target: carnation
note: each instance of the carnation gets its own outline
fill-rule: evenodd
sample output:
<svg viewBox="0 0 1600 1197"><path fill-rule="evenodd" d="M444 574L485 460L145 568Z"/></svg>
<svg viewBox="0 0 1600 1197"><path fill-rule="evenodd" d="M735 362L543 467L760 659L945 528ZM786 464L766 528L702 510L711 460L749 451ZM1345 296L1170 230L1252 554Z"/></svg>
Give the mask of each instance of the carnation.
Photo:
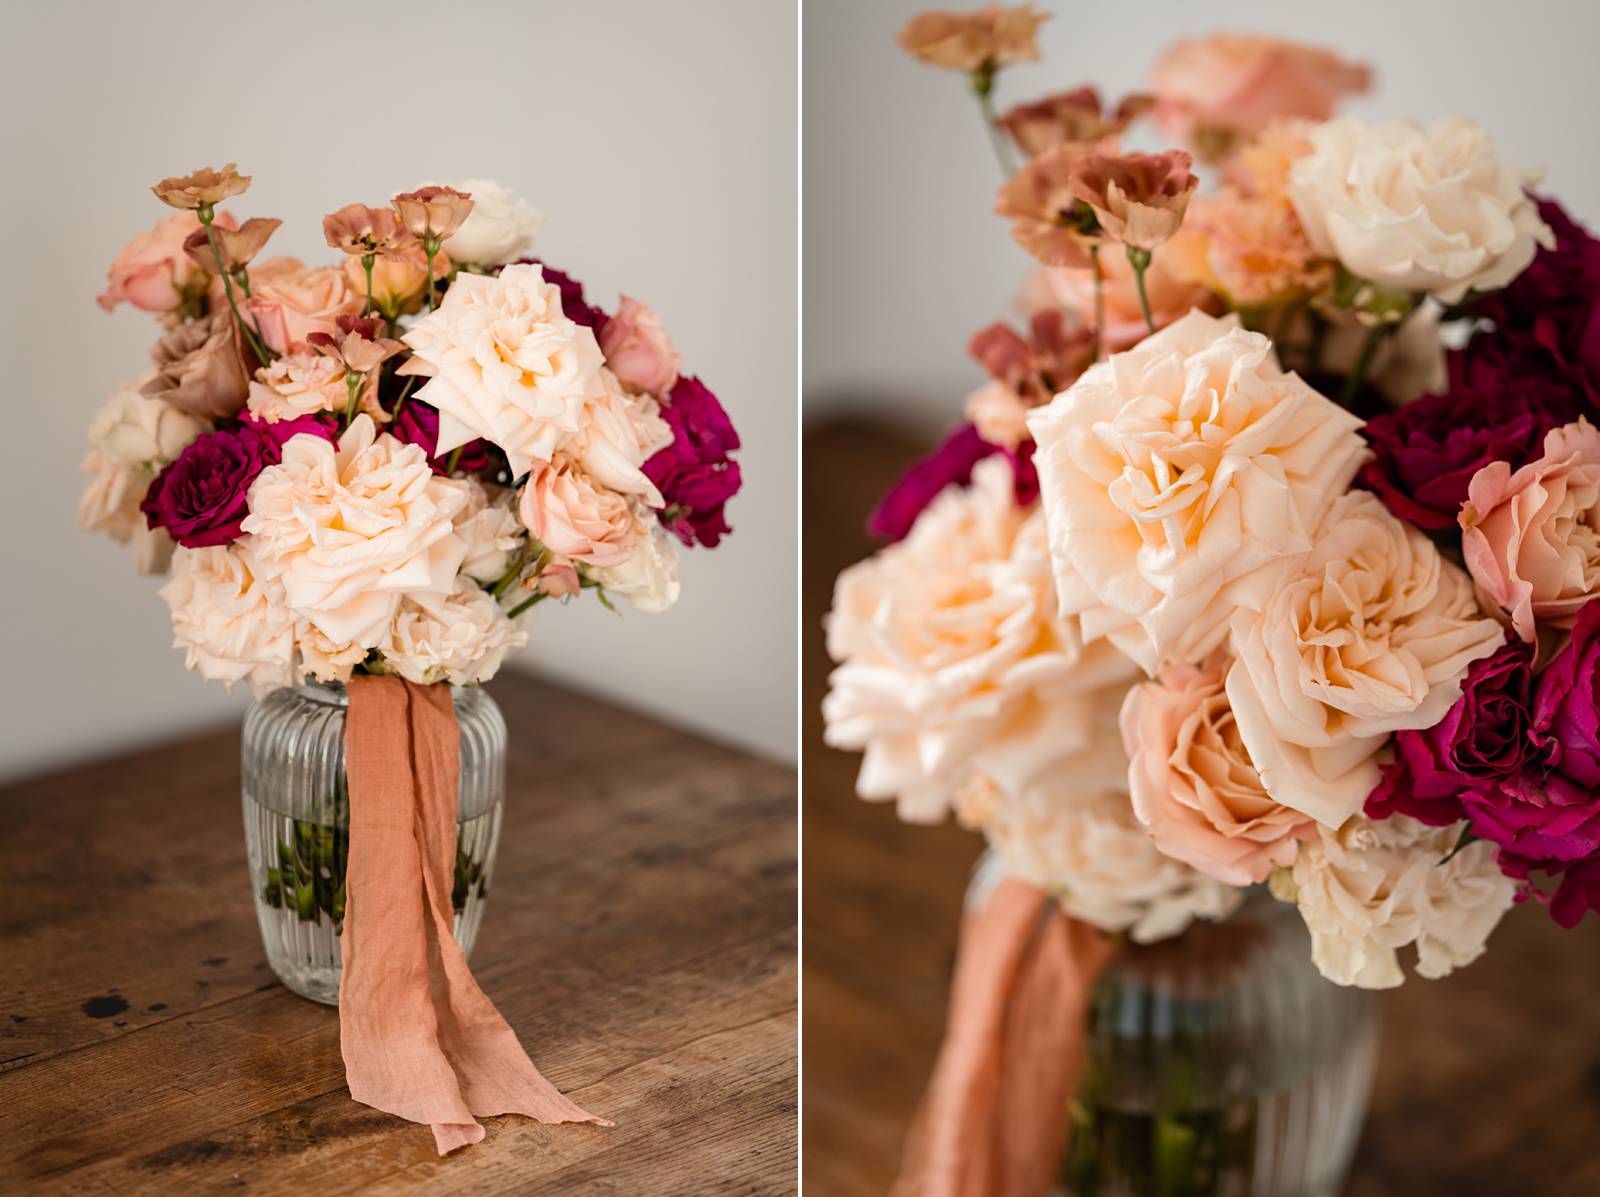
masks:
<svg viewBox="0 0 1600 1197"><path fill-rule="evenodd" d="M173 577L159 592L171 611L175 646L185 650L187 668L198 671L206 680L220 680L230 689L235 682L246 681L257 696L293 683L294 623L277 582L261 572L258 562L246 544L177 549L173 561Z"/></svg>
<svg viewBox="0 0 1600 1197"><path fill-rule="evenodd" d="M409 597L402 600L386 633L379 645L386 666L415 684L445 682L459 686L481 684L494 676L509 651L527 644L527 635L506 616L498 602L473 581L461 576L443 601L424 605Z"/></svg>
<svg viewBox="0 0 1600 1197"><path fill-rule="evenodd" d="M725 518L725 505L741 487L740 467L730 455L741 446L738 435L716 396L695 377L679 377L660 413L671 431L672 441L644 462L643 471L659 491L665 505L664 522L685 545L715 547L730 530Z"/></svg>
<svg viewBox="0 0 1600 1197"><path fill-rule="evenodd" d="M301 350L278 358L257 372L257 379L249 384L247 407L252 415L269 424L323 412L343 411L348 404L349 394L344 365L336 358L309 350Z"/></svg>

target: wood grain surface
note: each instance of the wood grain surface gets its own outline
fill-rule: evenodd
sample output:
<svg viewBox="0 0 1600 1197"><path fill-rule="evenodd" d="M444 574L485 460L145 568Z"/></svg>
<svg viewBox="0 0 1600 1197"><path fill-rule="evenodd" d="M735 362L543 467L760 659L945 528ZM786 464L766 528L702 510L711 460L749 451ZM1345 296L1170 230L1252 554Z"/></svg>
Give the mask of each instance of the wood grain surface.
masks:
<svg viewBox="0 0 1600 1197"><path fill-rule="evenodd" d="M275 981L264 960L246 874L240 811L237 729L224 730L0 790L6 832L0 850L0 1193L496 1194L767 1195L797 1190L795 805L794 772L545 683L507 673L491 686L511 728L507 804L494 885L472 967L551 1082L617 1127L544 1126L513 1116L486 1119L486 1141L440 1160L428 1130L354 1103L344 1088L336 1011L296 997Z"/></svg>
<svg viewBox="0 0 1600 1197"><path fill-rule="evenodd" d="M941 1029L959 905L979 839L952 826L929 828L900 825L890 807L861 802L852 795L857 758L822 746L819 708L829 666L820 633L836 572L872 549L860 527L872 503L925 441L872 424L839 422L815 429L807 438L804 469L803 822L804 1191L834 1197L880 1197L893 1179L904 1130L930 1069ZM1592 1197L1600 1192L1600 920L1563 933L1537 908L1518 908L1498 928L1483 959L1442 982L1415 980L1384 996L1383 1044L1373 1102L1345 1197Z"/></svg>

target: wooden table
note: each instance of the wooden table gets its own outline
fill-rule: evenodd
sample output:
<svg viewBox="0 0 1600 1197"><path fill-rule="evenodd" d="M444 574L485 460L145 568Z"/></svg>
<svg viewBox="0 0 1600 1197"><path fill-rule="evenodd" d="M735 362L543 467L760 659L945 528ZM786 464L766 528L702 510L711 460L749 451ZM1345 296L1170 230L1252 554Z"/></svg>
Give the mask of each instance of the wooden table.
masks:
<svg viewBox="0 0 1600 1197"><path fill-rule="evenodd" d="M903 1132L928 1074L941 1030L960 901L980 840L952 826L928 828L900 825L891 807L864 803L852 796L858 758L824 748L818 711L829 666L818 631L837 570L870 551L861 520L894 475L926 441L876 425L837 423L814 430L806 441L803 690L805 800L803 822L804 1189L831 1197L882 1197L894 1175ZM1486 956L1445 981L1413 980L1384 998L1383 1046L1373 1102L1345 1197L1559 1197L1600 1194L1600 919L1564 933L1539 909L1519 908L1495 932Z"/></svg>
<svg viewBox="0 0 1600 1197"><path fill-rule="evenodd" d="M253 912L239 815L238 729L224 730L21 784L1 792L0 889L0 1193L322 1194L401 1193L694 1195L794 1193L796 1185L795 787L791 771L542 682L508 673L491 685L510 726L509 789L495 882L473 963L476 975L550 1080L585 1107L614 1119L617 1127L543 1126L515 1116L486 1119L487 1141L440 1160L430 1131L352 1102L344 1086L336 1011L289 994L267 969Z"/></svg>

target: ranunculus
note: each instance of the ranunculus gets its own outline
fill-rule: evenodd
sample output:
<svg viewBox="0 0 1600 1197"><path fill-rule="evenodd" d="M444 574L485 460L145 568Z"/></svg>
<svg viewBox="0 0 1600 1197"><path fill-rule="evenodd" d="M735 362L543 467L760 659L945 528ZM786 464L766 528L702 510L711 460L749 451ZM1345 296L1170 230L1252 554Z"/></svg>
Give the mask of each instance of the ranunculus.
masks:
<svg viewBox="0 0 1600 1197"><path fill-rule="evenodd" d="M143 311L163 314L176 311L182 304L196 272L184 249L184 240L201 225L192 212L181 212L160 222L151 230L135 237L118 254L107 271L107 286L96 301L108 312L124 301Z"/></svg>
<svg viewBox="0 0 1600 1197"><path fill-rule="evenodd" d="M456 262L488 267L513 261L526 252L543 223L543 214L500 184L490 180L474 179L453 184L453 189L471 195L472 207L459 229L444 242L444 249Z"/></svg>
<svg viewBox="0 0 1600 1197"><path fill-rule="evenodd" d="M293 682L294 620L283 600L282 588L260 573L257 561L246 544L178 549L173 560L173 579L158 591L172 613L175 647L185 648L187 668L198 671L207 680L221 680L229 689L236 681L246 680L257 697Z"/></svg>
<svg viewBox="0 0 1600 1197"><path fill-rule="evenodd" d="M1397 949L1415 943L1418 975L1436 979L1472 962L1483 952L1488 937L1515 899L1516 883L1502 874L1495 862L1493 845L1478 841L1458 850L1462 826L1433 828L1400 814L1376 823L1356 814L1336 829L1320 828L1318 837L1304 844L1291 874L1274 874L1272 891L1282 899L1295 901L1311 934L1313 963L1334 983L1370 988L1394 988L1405 980L1397 956Z"/></svg>
<svg viewBox="0 0 1600 1197"><path fill-rule="evenodd" d="M1197 148L1258 132L1282 117L1327 121L1343 96L1367 91L1371 80L1370 70L1320 48L1264 36L1215 34L1177 42L1156 61L1151 76L1156 121L1170 136Z"/></svg>
<svg viewBox="0 0 1600 1197"><path fill-rule="evenodd" d="M386 664L399 675L417 684L444 682L457 686L476 685L492 679L509 651L527 644L527 634L511 621L494 597L468 578L458 576L453 591L440 603L419 604L412 598L403 599L379 648Z"/></svg>
<svg viewBox="0 0 1600 1197"><path fill-rule="evenodd" d="M1460 697L1440 721L1429 728L1402 730L1395 735L1395 759L1383 766L1382 779L1365 802L1365 813L1374 820L1401 813L1433 826L1453 825L1467 816L1461 800L1469 794L1487 792L1519 774L1539 756L1530 738L1532 721L1533 655L1530 646L1514 641L1470 665Z"/></svg>
<svg viewBox="0 0 1600 1197"><path fill-rule="evenodd" d="M89 427L89 443L109 461L119 466L152 474L171 461L205 429L204 423L164 401L144 394L136 383L119 388L97 412Z"/></svg>
<svg viewBox="0 0 1600 1197"><path fill-rule="evenodd" d="M623 294L617 313L608 320L598 334L599 344L609 368L626 389L665 398L677 380L680 362L679 354L674 350L656 313L648 306Z"/></svg>
<svg viewBox="0 0 1600 1197"><path fill-rule="evenodd" d="M1460 117L1439 120L1426 129L1405 119L1369 127L1349 118L1329 122L1310 131L1311 152L1296 161L1291 171L1290 197L1313 246L1360 278L1401 291L1434 293L1444 303L1456 303L1470 290L1491 290L1505 285L1530 265L1538 245L1553 245L1553 238L1524 189L1538 177L1503 163L1485 129Z"/></svg>
<svg viewBox="0 0 1600 1197"><path fill-rule="evenodd" d="M971 72L1024 61L1038 61L1039 53L1035 38L1038 27L1048 18L1048 14L1036 12L1031 4L1009 7L990 4L975 12L930 11L917 15L898 32L897 41L904 51L929 65Z"/></svg>
<svg viewBox="0 0 1600 1197"><path fill-rule="evenodd" d="M1122 133L1132 121L1148 109L1151 97L1136 95L1125 98L1112 113L1104 111L1100 97L1094 88L1085 86L1068 92L1051 94L1037 101L1013 107L996 120L996 124L1005 131L1025 157L1032 158L1056 144L1069 143L1097 145L1114 151Z"/></svg>
<svg viewBox="0 0 1600 1197"><path fill-rule="evenodd" d="M1431 532L1455 527L1473 476L1496 460L1515 470L1540 456L1547 433L1578 418L1582 405L1571 391L1548 377L1478 378L1459 355L1451 359L1451 385L1447 391L1423 397L1371 418L1362 430L1375 455L1360 472L1358 483L1377 494L1395 515Z"/></svg>
<svg viewBox="0 0 1600 1197"><path fill-rule="evenodd" d="M1236 318L1219 319L1194 311L1130 349L1090 368L1062 395L1030 415L1041 494L1064 614L1095 612L1119 646L1152 673L1161 659L1200 661L1221 642L1235 609L1261 610L1286 560L1306 552L1325 508L1348 486L1364 455L1357 419L1278 367L1267 337L1241 329Z"/></svg>
<svg viewBox="0 0 1600 1197"><path fill-rule="evenodd" d="M622 564L632 546L632 517L626 498L616 492L598 486L574 462L558 457L554 462L536 464L523 487L519 512L530 533L555 553L604 568Z"/></svg>
<svg viewBox="0 0 1600 1197"><path fill-rule="evenodd" d="M433 472L440 475L447 475L446 461L450 454L438 455L439 412L429 404L410 395L386 430L403 442L419 446L426 454ZM482 439L473 439L461 446L455 464L457 469L470 474L486 470L490 464L489 446Z"/></svg>
<svg viewBox="0 0 1600 1197"><path fill-rule="evenodd" d="M1180 934L1195 920L1220 921L1232 913L1242 901L1242 891L1213 879L1161 852L1135 816L1126 792L1098 782L1092 763L1073 758L1078 771L1054 770L1013 794L979 773L965 784L955 803L963 825L982 830L1006 873L1052 893L1066 913L1110 933L1125 932L1134 943L1149 944ZM1113 737L1106 736L1097 754L1120 766Z"/></svg>
<svg viewBox="0 0 1600 1197"><path fill-rule="evenodd" d="M155 373L142 387L145 394L156 397L201 420L215 420L235 415L246 402L249 382L239 347L236 327L230 313L224 309L206 318L178 326L161 337L150 351Z"/></svg>
<svg viewBox="0 0 1600 1197"><path fill-rule="evenodd" d="M1128 349L1146 337L1148 330L1138 296L1134 272L1124 252L1101 254L1102 288L1101 292L1105 321L1101 341L1108 353ZM1196 308L1215 309L1215 302L1205 288L1174 273L1173 242L1155 249L1145 275L1146 291L1156 328L1162 329ZM1095 291L1092 270L1063 267L1037 271L1045 286L1030 285L1024 302L1046 300L1068 313L1081 328L1092 329L1095 315ZM1056 390L1063 390L1073 379L1066 379Z"/></svg>
<svg viewBox="0 0 1600 1197"><path fill-rule="evenodd" d="M1533 642L1537 623L1570 628L1580 608L1600 593L1600 431L1582 418L1546 434L1543 455L1515 470L1505 461L1491 461L1472 476L1459 516L1464 560L1485 599L1505 613L1522 640Z"/></svg>
<svg viewBox="0 0 1600 1197"><path fill-rule="evenodd" d="M235 297L242 316L253 329L258 326L266 347L281 355L306 347L308 335L314 332L336 334L339 315L358 316L365 305L365 291L352 288L340 264L308 269L295 258L279 257L262 261L250 272L252 295ZM221 312L227 316L225 300Z"/></svg>
<svg viewBox="0 0 1600 1197"><path fill-rule="evenodd" d="M1120 713L1122 741L1130 762L1128 780L1134 811L1162 852L1228 885L1242 886L1265 881L1273 868L1293 865L1300 841L1315 835L1313 819L1274 800L1267 792L1240 735L1224 689L1224 669L1217 663L1204 667L1174 666L1164 670L1158 682L1144 683L1131 689Z"/></svg>
<svg viewBox="0 0 1600 1197"><path fill-rule="evenodd" d="M450 592L467 547L452 523L468 499L465 484L433 475L422 449L377 432L372 419L363 413L344 431L336 446L316 436L296 436L283 447L281 462L262 471L250 489L243 530L248 533L262 573L282 580L287 604L297 616L315 624L331 641L375 647L386 633L402 597L437 606Z"/></svg>
<svg viewBox="0 0 1600 1197"><path fill-rule="evenodd" d="M1425 534L1396 520L1371 494L1357 491L1342 496L1327 513L1310 553L1279 578L1260 611L1240 610L1232 619L1232 648L1237 657L1227 677L1226 691L1242 738L1269 795L1333 828L1361 809L1380 776L1375 755L1392 732L1433 727L1458 700L1470 663L1494 652L1505 641L1501 625L1480 613L1469 577L1443 557Z"/></svg>
<svg viewBox="0 0 1600 1197"><path fill-rule="evenodd" d="M608 317L600 308L587 302L583 285L568 273L551 267L540 258L520 258L515 264L540 266L545 281L557 286L560 296L563 313L575 323L592 329L598 338L602 332Z"/></svg>
<svg viewBox="0 0 1600 1197"><path fill-rule="evenodd" d="M514 476L527 473L535 461L549 462L562 442L582 429L588 400L602 390L603 357L592 332L564 315L559 291L535 265L512 265L495 277L460 273L434 312L416 321L402 339L415 351L403 370L430 376L415 394L440 411L438 454L480 436L505 450Z"/></svg>
<svg viewBox="0 0 1600 1197"><path fill-rule="evenodd" d="M641 468L660 492L666 508L663 518L670 529L688 547L697 543L714 548L730 530L725 518L725 505L739 490L741 482L740 468L730 455L741 446L737 432L713 393L695 377L679 377L660 413L672 432L672 443L646 460Z"/></svg>
<svg viewBox="0 0 1600 1197"><path fill-rule="evenodd" d="M334 358L308 350L300 350L276 359L257 373L258 380L250 383L247 406L253 416L268 423L275 423L321 412L343 412L348 404L347 374L341 362Z"/></svg>
<svg viewBox="0 0 1600 1197"><path fill-rule="evenodd" d="M1003 460L989 459L974 467L971 488L949 487L922 513L909 537L839 575L828 625L828 650L838 663L824 707L828 744L866 752L856 786L863 799L897 799L902 818L937 822L968 773L978 769L1015 793L1035 774L1091 743L1094 713L1113 716L1121 691L1109 703L1098 692L1111 685L1125 686L1133 669L1109 644L1085 646L1075 620L1058 616L1041 518L1016 504L1011 471Z"/></svg>
<svg viewBox="0 0 1600 1197"><path fill-rule="evenodd" d="M662 613L676 604L681 588L678 556L675 546L652 512L636 503L633 509L632 539L625 560L613 567L591 567L588 571L590 579L602 586L608 595L626 597L635 608L646 613ZM579 589L579 576L570 564L555 563L539 575L538 588L556 598Z"/></svg>
<svg viewBox="0 0 1600 1197"><path fill-rule="evenodd" d="M247 493L261 471L280 461L282 441L299 429L325 441L332 433L314 420L269 426L247 422L206 433L196 438L153 480L141 506L151 528L164 527L178 544L190 548L226 545L240 537L242 521L248 516Z"/></svg>
<svg viewBox="0 0 1600 1197"><path fill-rule="evenodd" d="M508 487L490 487L474 479L466 479L467 501L455 520L455 530L467 546L460 570L463 575L485 584L496 582L507 572L514 554L526 544L525 531L515 509L515 493Z"/></svg>
<svg viewBox="0 0 1600 1197"><path fill-rule="evenodd" d="M1129 248L1151 250L1174 235L1182 221L1189 201L1199 183L1191 170L1192 158L1183 151L1172 150L1157 154L1110 154L1092 151L1081 158L1072 170L1072 190L1077 199L1090 206L1105 233Z"/></svg>

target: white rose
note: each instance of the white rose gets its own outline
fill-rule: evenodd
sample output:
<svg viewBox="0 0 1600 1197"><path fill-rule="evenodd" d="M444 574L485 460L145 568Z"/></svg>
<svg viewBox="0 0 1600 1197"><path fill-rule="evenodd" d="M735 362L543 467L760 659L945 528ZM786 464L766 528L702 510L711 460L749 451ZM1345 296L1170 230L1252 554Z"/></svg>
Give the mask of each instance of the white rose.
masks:
<svg viewBox="0 0 1600 1197"><path fill-rule="evenodd" d="M1432 293L1446 303L1455 303L1470 289L1491 290L1510 282L1531 262L1537 245L1553 246L1553 237L1525 192L1541 175L1504 165L1486 130L1462 117L1439 119L1425 130L1412 120L1393 120L1369 127L1346 117L1310 130L1311 151L1295 162L1290 172L1289 195L1314 248L1322 255L1336 258L1354 275L1397 290Z"/></svg>
<svg viewBox="0 0 1600 1197"><path fill-rule="evenodd" d="M464 484L434 475L423 449L377 432L370 417L361 413L334 446L318 436L301 434L284 444L281 463L264 469L248 491L249 514L242 523L263 573L282 581L288 605L336 644L356 643L371 648L381 641L402 598L437 607L450 592L467 547L452 522L468 500Z"/></svg>
<svg viewBox="0 0 1600 1197"><path fill-rule="evenodd" d="M608 595L626 597L636 609L648 613L662 613L676 604L681 589L677 548L654 514L636 505L633 510L634 538L627 560L613 567L587 568L587 576L602 586Z"/></svg>
<svg viewBox="0 0 1600 1197"><path fill-rule="evenodd" d="M1274 874L1272 889L1279 898L1295 901L1312 937L1313 962L1326 977L1339 984L1371 988L1394 988L1404 980L1396 949L1415 943L1419 975L1438 979L1480 956L1489 935L1515 899L1516 883L1502 874L1494 861L1495 845L1479 840L1452 855L1465 825L1431 827L1399 814L1379 822L1355 815L1337 830L1321 828L1319 837L1305 844L1292 870Z"/></svg>
<svg viewBox="0 0 1600 1197"><path fill-rule="evenodd" d="M239 544L192 549L179 547L173 559L173 578L158 591L172 613L175 647L185 648L187 668L199 671L206 680L220 680L230 689L235 682L246 680L257 697L293 682L294 621L279 584L262 574L247 545Z"/></svg>
<svg viewBox="0 0 1600 1197"><path fill-rule="evenodd" d="M535 460L549 462L564 440L583 431L587 405L604 395L603 357L591 330L570 320L562 312L559 288L545 281L539 265L513 265L495 277L459 274L434 312L416 321L402 338L415 352L403 370L430 376L415 394L440 411L439 435L435 452L441 456L475 438L484 437L506 452L514 476L526 474Z"/></svg>
<svg viewBox="0 0 1600 1197"><path fill-rule="evenodd" d="M90 478L79 500L77 512L80 528L87 532L103 532L119 543L134 543L138 571L147 574L165 573L170 562L174 545L165 528L150 529L139 507L152 479L147 470L115 464L98 449L91 448L83 460L82 469Z"/></svg>
<svg viewBox="0 0 1600 1197"><path fill-rule="evenodd" d="M1009 794L980 773L969 779L956 802L963 824L982 829L1004 872L1052 893L1067 914L1112 933L1126 931L1135 943L1150 943L1182 933L1196 918L1215 921L1228 917L1242 900L1243 891L1206 876L1161 852L1134 814L1127 793L1115 788L1096 788L1092 767L1085 776L1064 769L1054 771L1019 793ZM1108 752L1126 764L1110 738Z"/></svg>
<svg viewBox="0 0 1600 1197"><path fill-rule="evenodd" d="M1240 735L1272 799L1336 828L1361 808L1380 774L1375 755L1393 731L1433 727L1456 701L1470 662L1492 654L1504 641L1504 629L1480 612L1469 576L1443 558L1425 534L1400 522L1369 492L1351 492L1330 509L1312 552L1287 574L1260 613L1239 612L1233 620L1232 645L1236 659L1227 676L1226 691Z"/></svg>
<svg viewBox="0 0 1600 1197"><path fill-rule="evenodd" d="M426 608L409 599L403 600L379 648L387 665L404 678L420 685L444 681L460 686L482 683L493 677L509 651L527 644L527 635L509 619L497 601L473 581L459 577L452 593L437 608Z"/></svg>
<svg viewBox="0 0 1600 1197"><path fill-rule="evenodd" d="M488 486L474 479L468 479L463 481L467 489L467 500L455 520L455 530L465 544L465 555L460 567L461 574L483 583L495 583L505 574L511 563L511 557L526 545L526 534L515 508L515 492L508 488Z"/></svg>
<svg viewBox="0 0 1600 1197"><path fill-rule="evenodd" d="M490 180L469 180L449 185L470 195L474 206L460 229L443 243L443 248L455 262L480 266L493 266L512 261L526 253L543 223L543 214L500 184Z"/></svg>
<svg viewBox="0 0 1600 1197"><path fill-rule="evenodd" d="M1087 636L1107 635L1152 674L1162 659L1198 662L1222 641L1234 609L1260 609L1285 561L1306 551L1324 510L1348 486L1365 456L1358 420L1279 367L1268 338L1196 310L1128 350L1090 368L1066 391L1027 418L1038 447L1035 457L1063 614L1082 614Z"/></svg>
<svg viewBox="0 0 1600 1197"><path fill-rule="evenodd" d="M202 422L161 399L143 394L137 382L119 388L99 409L89 427L89 443L110 463L132 470L143 471L147 480L172 460L206 428Z"/></svg>
<svg viewBox="0 0 1600 1197"><path fill-rule="evenodd" d="M1011 470L1004 458L992 457L977 464L970 488L949 487L923 512L907 538L839 575L827 628L829 652L838 663L823 708L829 745L864 752L856 790L866 800L897 800L902 819L937 822L970 772L982 770L1009 787L1019 787L1092 741L1094 712L1109 709L1113 721L1121 694L1106 702L1102 690L1131 680L1134 667L1108 644L1085 646L1075 619L1058 617L1042 518L1015 503Z"/></svg>

